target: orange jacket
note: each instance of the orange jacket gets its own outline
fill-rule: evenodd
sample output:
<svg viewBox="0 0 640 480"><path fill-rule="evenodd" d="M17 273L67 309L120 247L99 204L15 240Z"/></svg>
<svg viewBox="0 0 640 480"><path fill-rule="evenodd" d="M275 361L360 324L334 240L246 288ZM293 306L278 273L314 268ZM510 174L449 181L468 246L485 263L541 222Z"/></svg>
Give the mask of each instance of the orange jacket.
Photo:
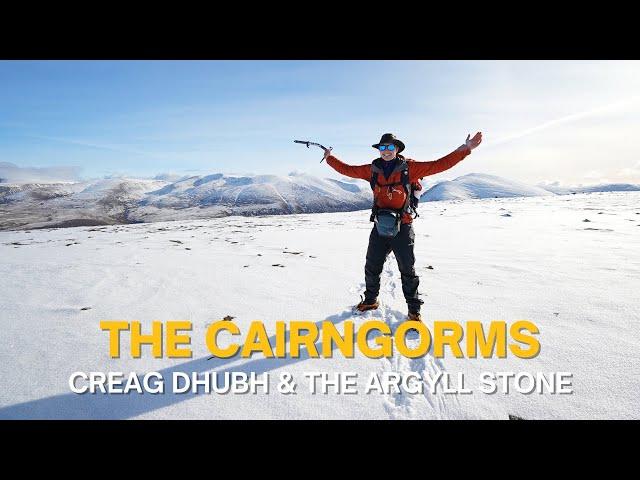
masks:
<svg viewBox="0 0 640 480"><path fill-rule="evenodd" d="M410 183L416 182L421 178L442 172L451 168L471 153L471 149L465 145L462 146L438 160L423 162L412 160L407 158ZM377 184L373 192L375 204L380 208L400 209L404 206L406 199L406 194L401 184L385 188L385 186L401 181L401 173L397 170L386 180L382 174L378 175ZM353 166L344 163L331 154L326 160L328 164L338 172L346 176L371 181L371 164ZM402 223L412 223L412 216L406 212L402 217Z"/></svg>

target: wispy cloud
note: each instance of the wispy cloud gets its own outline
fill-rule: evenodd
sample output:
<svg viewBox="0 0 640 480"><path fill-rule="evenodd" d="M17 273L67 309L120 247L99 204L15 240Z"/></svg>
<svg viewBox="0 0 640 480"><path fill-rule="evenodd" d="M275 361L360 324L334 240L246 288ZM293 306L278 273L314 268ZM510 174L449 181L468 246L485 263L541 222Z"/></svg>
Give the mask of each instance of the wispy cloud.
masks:
<svg viewBox="0 0 640 480"><path fill-rule="evenodd" d="M34 183L43 182L47 183L56 182L68 182L80 180L80 175L81 167L77 166L62 166L40 167L20 167L14 164L7 162L0 162L0 182L9 183Z"/></svg>
<svg viewBox="0 0 640 480"><path fill-rule="evenodd" d="M610 111L614 110L621 107L626 107L640 100L640 96L622 100L592 109L564 116L551 120L530 128L516 132L493 141L485 142L483 148L485 149L501 145L524 137L558 125L570 123Z"/></svg>
<svg viewBox="0 0 640 480"><path fill-rule="evenodd" d="M305 138L333 146L338 156L348 163L361 164L370 161L375 153L370 146L389 130L405 140L408 155L419 160L432 160L457 147L469 132L484 131L483 145L449 174L485 172L533 183L547 177L582 182L584 173L598 169L604 176L635 175L640 151L634 140L640 123L638 83L640 62L524 61L419 61L337 62L311 61L217 62L71 62L62 69L55 62L24 69L7 64L8 75L0 92L0 159L26 165L47 166L57 162L84 165L86 175L101 175L108 171L150 176L157 171L181 173L180 169L229 173L229 169L281 174L300 169L318 176L335 173L313 153L291 142L295 138Z"/></svg>
<svg viewBox="0 0 640 480"><path fill-rule="evenodd" d="M78 146L94 149L104 150L135 155L159 157L168 155L164 152L156 152L144 151L127 147L122 145L98 143L81 139L77 139L61 137L38 135L25 135L27 137Z"/></svg>

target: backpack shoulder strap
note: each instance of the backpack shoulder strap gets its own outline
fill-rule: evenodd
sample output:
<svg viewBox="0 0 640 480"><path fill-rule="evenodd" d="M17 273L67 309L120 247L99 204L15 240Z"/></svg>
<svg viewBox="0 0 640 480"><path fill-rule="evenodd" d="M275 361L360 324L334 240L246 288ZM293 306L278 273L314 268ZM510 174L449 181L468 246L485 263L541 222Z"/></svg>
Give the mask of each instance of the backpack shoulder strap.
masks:
<svg viewBox="0 0 640 480"><path fill-rule="evenodd" d="M413 193L412 188L410 182L409 167L409 163L404 157L400 157L400 161L395 171L400 170L401 178L400 182L403 186L406 196L405 203L402 210L410 214L411 210L411 201Z"/></svg>
<svg viewBox="0 0 640 480"><path fill-rule="evenodd" d="M380 165L380 160L379 158L374 160L373 161L371 165L371 174L370 185L372 190L374 190L377 183L378 178L379 174L383 172L383 171Z"/></svg>
<svg viewBox="0 0 640 480"><path fill-rule="evenodd" d="M371 174L370 185L373 192L377 184L379 174L383 172L383 171L380 165L380 159L378 158L372 161L371 168ZM377 213L378 208L376 204L375 198L375 194L374 192L374 196L372 204L372 211L370 217L370 222L375 222L375 217Z"/></svg>
<svg viewBox="0 0 640 480"><path fill-rule="evenodd" d="M400 161L393 172L400 171L401 179L400 183L402 184L406 192L408 196L411 190L409 179L410 179L409 172L409 166L407 160L403 157L399 157Z"/></svg>

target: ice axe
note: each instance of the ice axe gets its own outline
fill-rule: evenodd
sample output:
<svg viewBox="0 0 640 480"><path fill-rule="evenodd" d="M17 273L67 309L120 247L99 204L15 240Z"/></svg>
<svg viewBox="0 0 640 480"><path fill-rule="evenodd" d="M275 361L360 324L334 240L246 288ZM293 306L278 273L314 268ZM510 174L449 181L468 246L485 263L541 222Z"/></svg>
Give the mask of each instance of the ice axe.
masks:
<svg viewBox="0 0 640 480"><path fill-rule="evenodd" d="M305 144L308 149L310 145L314 145L319 147L323 149L323 150L327 150L327 148L320 144L315 142L305 141L298 140L294 140L294 143ZM320 162L321 164L324 159L324 155ZM332 148L333 147L329 147L328 150L331 150Z"/></svg>

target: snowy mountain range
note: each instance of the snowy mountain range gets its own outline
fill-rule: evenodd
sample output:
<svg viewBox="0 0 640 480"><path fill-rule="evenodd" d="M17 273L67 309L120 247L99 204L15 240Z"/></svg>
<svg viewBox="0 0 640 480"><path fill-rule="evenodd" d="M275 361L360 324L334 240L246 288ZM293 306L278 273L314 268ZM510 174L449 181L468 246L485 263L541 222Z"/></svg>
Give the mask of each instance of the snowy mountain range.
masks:
<svg viewBox="0 0 640 480"><path fill-rule="evenodd" d="M524 197L548 195L554 195L550 191L536 186L532 186L521 182L505 179L501 177L484 174L474 173L462 176L450 181L443 181L438 183L426 191L421 197L421 201L461 200L466 199L517 197Z"/></svg>
<svg viewBox="0 0 640 480"><path fill-rule="evenodd" d="M202 177L196 176L179 180L149 193L139 203L136 210L136 218L144 221L164 217L167 211L187 211L198 217L197 210L207 210L206 216L249 215L351 211L369 207L371 203L371 195L369 185L363 182L358 184L331 179L325 179L302 174L293 174L286 176L267 175L249 176L227 176L220 173Z"/></svg>
<svg viewBox="0 0 640 480"><path fill-rule="evenodd" d="M599 192L630 191L636 191L640 190L640 185L624 183L613 183L584 186L571 186L573 187L563 186L553 183L546 185L539 185L543 188L556 194L590 193Z"/></svg>
<svg viewBox="0 0 640 480"><path fill-rule="evenodd" d="M0 229L59 227L129 223L220 217L232 215L256 216L261 215L350 211L369 208L371 204L371 190L366 182L353 182L319 178L303 174L243 176L235 176L219 174L183 177L176 180L163 177L144 179L123 177L77 182L0 184Z"/></svg>
<svg viewBox="0 0 640 480"><path fill-rule="evenodd" d="M170 175L162 175L152 179L121 177L72 182L36 183L0 183L0 230L133 223L222 217L232 215L257 216L262 215L348 211L367 209L371 206L371 191L367 182L359 180L321 178L299 173L292 173L287 176L269 175L242 176L217 173L212 175L179 177ZM456 200L551 195L583 192L640 190L640 185L612 184L588 187L567 188L554 185L545 188L486 174L473 173L448 181L442 181L423 192L421 201Z"/></svg>

